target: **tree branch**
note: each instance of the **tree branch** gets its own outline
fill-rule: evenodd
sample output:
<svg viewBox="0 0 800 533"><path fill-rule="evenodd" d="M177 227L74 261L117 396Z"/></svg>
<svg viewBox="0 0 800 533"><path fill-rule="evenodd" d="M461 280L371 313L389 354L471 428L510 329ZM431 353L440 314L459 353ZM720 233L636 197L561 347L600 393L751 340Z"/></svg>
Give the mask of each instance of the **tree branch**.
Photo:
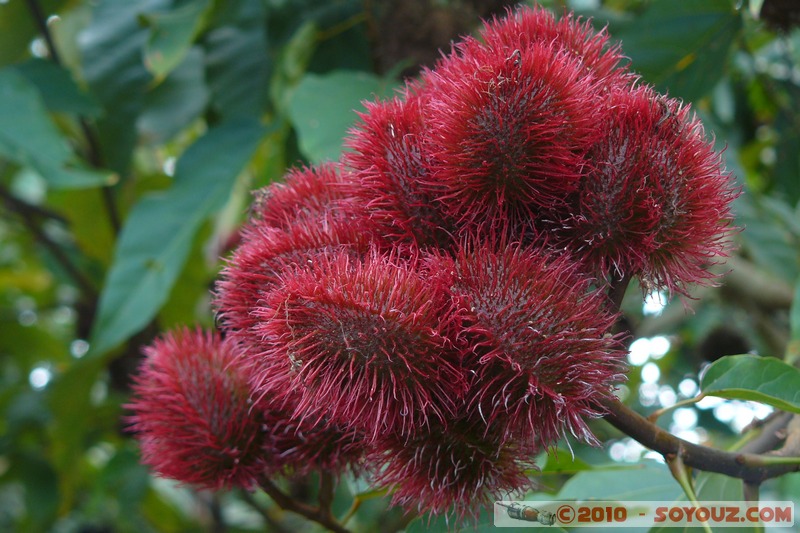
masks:
<svg viewBox="0 0 800 533"><path fill-rule="evenodd" d="M326 520L335 521L335 519L332 513L332 506L335 488L333 477L329 471L323 470L320 472L319 493L318 497L319 505L319 512L320 516L324 516Z"/></svg>
<svg viewBox="0 0 800 533"><path fill-rule="evenodd" d="M793 288L780 279L770 275L756 266L745 258L738 256L730 256L726 262L730 270L724 278L723 289L736 295L743 300L757 305L766 309L787 309L791 306L793 298Z"/></svg>
<svg viewBox="0 0 800 533"><path fill-rule="evenodd" d="M613 426L643 445L661 454L668 461L680 460L682 465L701 470L718 473L742 479L749 488L747 496L752 497L756 493L752 490L765 480L800 470L800 416L778 416L765 425L762 436L748 443L739 452L731 452L694 444L673 435L637 413L616 398L603 398L597 402L606 412L604 418ZM608 291L611 312L618 312L620 303L628 284L623 278L612 283ZM772 306L791 304L792 291L788 291L788 299L772 298L775 294L770 295L769 301ZM771 445L777 445L782 440L786 441L781 449L771 453L757 454L750 451L766 452L772 449ZM754 269L748 269L746 262L737 263L738 269L753 273Z"/></svg>
<svg viewBox="0 0 800 533"><path fill-rule="evenodd" d="M738 451L744 453L754 453L756 454L765 453L776 449L779 444L785 440L786 436L786 427L793 418L798 416L790 413L775 412L773 416L763 421L763 425L759 434L754 438L745 443Z"/></svg>
<svg viewBox="0 0 800 533"><path fill-rule="evenodd" d="M606 410L605 419L613 426L645 446L664 455L680 455L685 465L701 470L723 474L742 479L747 483L758 485L765 480L800 470L800 457L794 462L790 461L782 462L773 460L774 456L753 454L744 452L729 452L691 443L679 438L650 422L615 398L602 400L598 403Z"/></svg>
<svg viewBox="0 0 800 533"><path fill-rule="evenodd" d="M69 221L60 214L44 207L29 203L14 196L9 189L0 183L0 197L2 197L7 208L11 211L20 214L27 213L33 217L45 218L67 225Z"/></svg>
<svg viewBox="0 0 800 533"><path fill-rule="evenodd" d="M621 306L624 296L631 280L631 276L625 275L626 276L612 282L609 292L610 303L613 309L619 310Z"/></svg>
<svg viewBox="0 0 800 533"><path fill-rule="evenodd" d="M250 505L252 509L256 511L264 520L269 527L269 530L278 533L290 533L287 529L271 515L268 509L263 506L246 490L242 490L240 494L243 500Z"/></svg>
<svg viewBox="0 0 800 533"><path fill-rule="evenodd" d="M47 25L47 19L39 4L36 0L26 0L28 8L36 25L45 41L51 59L57 64L61 64L60 57L51 34Z"/></svg>
<svg viewBox="0 0 800 533"><path fill-rule="evenodd" d="M260 487L273 499L278 506L285 510L290 511L305 517L327 528L335 533L348 533L350 532L331 516L329 506L326 510L323 506L318 507L314 507L296 500L281 490L268 479L262 478L259 482ZM320 500L324 499L321 493Z"/></svg>
<svg viewBox="0 0 800 533"><path fill-rule="evenodd" d="M18 214L26 228L31 232L36 240L47 249L72 279L84 294L90 297L95 297L98 293L93 284L73 262L63 249L47 235L41 226L41 221L36 219L42 217L45 211L37 208L13 196L7 188L0 184L0 197L5 205L9 210ZM56 220L61 217L48 217Z"/></svg>
<svg viewBox="0 0 800 533"><path fill-rule="evenodd" d="M775 437L783 437L784 443L782 447L774 451L771 455L779 457L795 457L800 456L800 415L795 414L791 418L785 428L780 431Z"/></svg>

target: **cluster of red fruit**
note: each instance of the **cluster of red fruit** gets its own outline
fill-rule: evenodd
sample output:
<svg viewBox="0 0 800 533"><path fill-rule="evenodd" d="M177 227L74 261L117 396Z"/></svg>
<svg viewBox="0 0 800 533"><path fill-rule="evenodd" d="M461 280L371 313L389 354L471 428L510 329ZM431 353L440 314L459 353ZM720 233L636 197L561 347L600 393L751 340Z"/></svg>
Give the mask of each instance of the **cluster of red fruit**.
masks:
<svg viewBox="0 0 800 533"><path fill-rule="evenodd" d="M736 189L696 118L680 103L638 82L606 35L569 15L559 20L543 9L524 9L486 24L478 38L466 38L394 100L370 103L346 141L350 149L339 162L290 171L285 182L258 192L251 216L216 288L216 303L223 336L182 329L150 345L131 406L145 461L162 475L205 487L252 486L265 477L351 469L390 491L394 503L423 512L461 514L507 492L529 488L530 458L568 435L593 443L586 420L603 414L595 400L608 396L624 377L624 348L610 331L616 319L608 288L636 277L644 288L683 293L689 283L709 281L708 264L724 252Z"/></svg>

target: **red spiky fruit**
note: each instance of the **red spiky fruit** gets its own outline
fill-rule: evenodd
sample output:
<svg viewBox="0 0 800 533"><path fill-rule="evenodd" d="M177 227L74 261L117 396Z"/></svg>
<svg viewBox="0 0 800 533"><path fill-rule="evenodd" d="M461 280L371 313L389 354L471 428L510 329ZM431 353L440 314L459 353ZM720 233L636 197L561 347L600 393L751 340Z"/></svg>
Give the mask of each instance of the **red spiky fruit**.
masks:
<svg viewBox="0 0 800 533"><path fill-rule="evenodd" d="M469 408L480 413L486 424L485 432L503 435L510 441L531 441L542 447L551 446L568 432L586 442L596 442L587 425L586 419L600 416L596 401L611 394L614 383L624 380L624 352L617 339L609 333L616 317L605 310L606 300L602 293L590 291L589 281L579 276L573 264L566 258L549 259L541 249L486 243L463 247L453 258L443 256L431 259L431 268L449 276L454 314L462 328L461 344L466 368L471 371L473 395L468 402Z"/></svg>
<svg viewBox="0 0 800 533"><path fill-rule="evenodd" d="M297 220L287 228L276 228L262 221L255 221L242 230L243 242L236 250L221 273L221 279L217 282L215 304L220 321L226 331L247 346L258 348L261 339L252 330L258 321L253 312L268 295L279 286L284 272L306 264L319 254L341 249L357 257L367 252L373 239L371 230L355 224L344 215L324 214L317 218L310 217Z"/></svg>
<svg viewBox="0 0 800 533"><path fill-rule="evenodd" d="M316 166L293 168L288 171L283 182L275 183L255 191L252 209L252 217L270 226L287 229L296 222L305 218L315 219L328 214L345 195L342 185L344 181L340 166L336 163L327 162Z"/></svg>
<svg viewBox="0 0 800 533"><path fill-rule="evenodd" d="M142 461L160 475L200 487L214 489L252 486L261 475L277 466L270 462L270 443L263 427L269 420L260 407L252 404L249 377L242 366L238 351L233 343L221 340L217 334L183 328L172 332L156 340L144 350L145 357L133 386L133 399L125 406L133 411L132 428L141 445Z"/></svg>
<svg viewBox="0 0 800 533"><path fill-rule="evenodd" d="M334 423L352 426L372 437L390 429L408 433L428 423L431 418L443 418L452 408L453 400L463 389L464 378L444 333L440 313L445 297L440 288L422 278L414 267L414 261L402 262L395 257L372 253L360 261L345 253L316 257L313 263L295 271L283 280L283 286L253 311L259 322L254 329L263 338L264 352L253 355L254 365L264 368L257 384L298 394L296 414L300 419L325 417Z"/></svg>
<svg viewBox="0 0 800 533"><path fill-rule="evenodd" d="M462 414L444 423L437 421L408 437L389 433L377 441L369 459L375 470L374 481L375 485L388 487L392 496L392 504L401 506L409 511L442 515L457 522L467 519L476 520L482 509L490 508L492 502L506 498L513 492L521 493L532 488L532 482L525 471L534 468L531 459L538 451L513 443L504 442L501 435L485 432L484 424L475 413L471 414L467 406L461 405Z"/></svg>
<svg viewBox="0 0 800 533"><path fill-rule="evenodd" d="M505 17L501 18L496 17L481 30L480 37L490 47L509 50L522 50L531 46L535 43L553 43L571 56L583 66L584 75L607 80L613 83L627 83L636 79L627 71L625 57L621 54L620 46L610 44L606 30L595 31L590 22L581 20L572 13L568 13L558 20L551 12L539 6L531 8L508 9Z"/></svg>
<svg viewBox="0 0 800 533"><path fill-rule="evenodd" d="M423 116L424 96L407 90L404 99L397 98L384 102L366 103L366 113L360 114L361 122L350 133L346 144L353 150L344 154L344 161L353 172L346 191L365 207L384 233L392 238L410 242L417 246L448 246L452 238L451 229L431 197L421 186L420 181L427 178L429 163L425 145L429 132L425 129Z"/></svg>
<svg viewBox="0 0 800 533"><path fill-rule="evenodd" d="M434 70L424 73L428 98L425 120L429 129L430 177L423 181L430 195L435 195L447 215L468 226L507 224L528 224L537 218L541 210L563 204L568 195L576 189L584 170L584 154L594 140L598 106L596 102L596 81L585 74L581 63L554 43L534 42L525 47L501 46L493 47L468 38Z"/></svg>
<svg viewBox="0 0 800 533"><path fill-rule="evenodd" d="M613 113L608 113L602 136L589 153L590 170L582 182L571 207L554 215L553 246L571 250L590 273L608 280L638 277L645 290L660 289L685 294L687 283L708 283L714 275L707 268L717 257L725 255L731 232L731 203L738 193L731 176L725 172L720 156L705 137L701 123L679 101L665 97L645 86L633 88L618 88L610 93L608 104Z"/></svg>

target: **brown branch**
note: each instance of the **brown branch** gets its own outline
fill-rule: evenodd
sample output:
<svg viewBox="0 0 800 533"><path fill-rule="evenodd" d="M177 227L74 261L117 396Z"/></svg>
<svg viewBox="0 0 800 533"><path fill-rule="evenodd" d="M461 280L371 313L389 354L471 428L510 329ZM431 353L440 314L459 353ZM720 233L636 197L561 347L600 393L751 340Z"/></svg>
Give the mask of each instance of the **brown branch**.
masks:
<svg viewBox="0 0 800 533"><path fill-rule="evenodd" d="M743 300L753 303L765 309L787 309L791 306L794 292L791 286L782 280L771 275L759 268L749 261L739 256L733 256L727 259L726 266L730 269L723 281L723 287L726 291L734 293Z"/></svg>
<svg viewBox="0 0 800 533"><path fill-rule="evenodd" d="M36 241L46 248L72 279L84 294L90 297L94 297L98 294L92 282L73 262L63 249L45 233L41 224L42 210L33 209L29 204L13 196L4 186L0 183L0 197L7 209L18 214L26 228L32 233Z"/></svg>
<svg viewBox="0 0 800 533"><path fill-rule="evenodd" d="M613 426L646 447L659 453L668 461L678 458L683 465L705 471L718 473L741 479L745 482L746 492L745 497L756 498L758 486L765 480L800 470L800 417L777 416L765 425L762 436L747 444L739 452L730 452L688 442L668 432L637 413L615 398L603 398L597 402L606 412L604 418ZM628 284L625 279L614 281L609 289L610 310L617 313ZM757 454L750 451L767 452L781 441L785 440L784 447L772 453ZM744 263L737 263L737 268L752 273ZM769 295L776 298L784 292ZM785 304L787 300L779 300L778 305ZM781 439L783 427L787 433ZM792 295L790 290L788 295L790 303ZM770 300L773 306L776 301Z"/></svg>
<svg viewBox="0 0 800 533"><path fill-rule="evenodd" d="M779 457L793 457L800 456L800 415L795 414L791 418L785 428L776 435L778 438L783 437L784 443L780 449L776 450L770 454Z"/></svg>
<svg viewBox="0 0 800 533"><path fill-rule="evenodd" d="M645 446L666 456L672 454L681 456L685 465L701 470L723 474L742 479L748 483L757 485L766 480L792 472L800 471L800 457L796 463L776 463L770 460L770 456L741 452L729 452L695 444L679 438L652 423L616 399L604 399L599 402L606 412L605 419L613 426Z"/></svg>
<svg viewBox="0 0 800 533"><path fill-rule="evenodd" d="M28 8L41 34L45 41L51 59L57 64L61 64L61 61L51 34L47 25L47 19L39 4L36 0L26 0Z"/></svg>
<svg viewBox="0 0 800 533"><path fill-rule="evenodd" d="M332 513L332 506L335 488L334 485L334 479L330 472L323 470L320 472L319 493L318 498L320 515L331 521L336 521Z"/></svg>
<svg viewBox="0 0 800 533"><path fill-rule="evenodd" d="M289 530L287 529L270 514L269 510L262 505L247 491L243 490L240 494L243 500L262 517L269 528L269 530L278 533L289 533Z"/></svg>
<svg viewBox="0 0 800 533"><path fill-rule="evenodd" d="M752 505L757 504L760 498L759 491L760 493L760 484L756 484L745 482L743 484L743 498L748 504Z"/></svg>
<svg viewBox="0 0 800 533"><path fill-rule="evenodd" d="M630 275L624 275L626 276L612 282L609 292L609 298L613 309L620 309L625 294L631 280Z"/></svg>
<svg viewBox="0 0 800 533"><path fill-rule="evenodd" d="M259 483L260 487L273 499L278 506L285 510L293 512L300 515L321 525L336 533L349 533L349 530L344 527L330 515L330 508L325 509L323 506L315 507L296 500L281 490L268 479L262 478ZM322 493L319 498L323 500Z"/></svg>
<svg viewBox="0 0 800 533"><path fill-rule="evenodd" d="M197 493L198 498L206 508L208 512L210 520L209 529L210 533L224 533L228 530L224 517L219 495L218 493Z"/></svg>
<svg viewBox="0 0 800 533"><path fill-rule="evenodd" d="M11 191L2 184L0 184L0 197L2 197L7 208L11 211L19 214L28 213L30 216L35 217L49 219L67 225L68 223L67 219L59 213L38 205L32 204L18 198L11 193Z"/></svg>
<svg viewBox="0 0 800 533"><path fill-rule="evenodd" d="M743 445L738 451L744 453L752 453L759 454L768 452L776 449L776 447L784 441L786 437L786 428L789 423L796 415L790 413L776 412L768 418L764 420L759 435Z"/></svg>

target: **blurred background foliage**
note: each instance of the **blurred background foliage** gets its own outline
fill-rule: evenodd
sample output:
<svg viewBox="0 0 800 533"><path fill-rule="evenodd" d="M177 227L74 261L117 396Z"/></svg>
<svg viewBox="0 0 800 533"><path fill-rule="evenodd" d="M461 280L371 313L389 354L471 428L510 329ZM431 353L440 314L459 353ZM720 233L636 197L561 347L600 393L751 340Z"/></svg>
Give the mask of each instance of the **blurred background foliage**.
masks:
<svg viewBox="0 0 800 533"><path fill-rule="evenodd" d="M125 432L123 405L141 346L159 332L178 324L214 324L208 293L248 208L251 190L281 179L288 166L337 158L345 131L355 121L361 100L387 96L461 34L473 32L482 18L501 13L510 2L495 0L0 0L0 531L67 532L300 531L314 528L254 495L268 512L259 514L240 493L206 494L154 478L139 464L137 446ZM688 101L701 116L745 192L736 204L739 249L724 269L731 271L721 287L697 289L696 300L665 302L665 295L649 295L643 307L639 290L631 289L624 305L632 333L630 381L621 391L630 405L645 414L696 395L701 367L725 355L749 352L795 360L800 353L800 310L791 310L800 271L800 28L800 6L791 0L576 0L542 2L557 13L573 9L621 41L634 69L660 90ZM605 446L542 456L541 491L530 498L635 496L651 500L674 500L682 492L665 467L633 441L599 420L593 427ZM729 447L771 409L755 403L708 399L663 415L660 424L686 439ZM348 524L358 531L437 529L440 523L405 519L359 479L342 480L333 510L344 514L356 494L362 506ZM699 499L741 499L741 481L700 473ZM761 496L800 502L800 476L790 474L764 485ZM314 480L294 480L287 489L300 498L314 493Z"/></svg>

